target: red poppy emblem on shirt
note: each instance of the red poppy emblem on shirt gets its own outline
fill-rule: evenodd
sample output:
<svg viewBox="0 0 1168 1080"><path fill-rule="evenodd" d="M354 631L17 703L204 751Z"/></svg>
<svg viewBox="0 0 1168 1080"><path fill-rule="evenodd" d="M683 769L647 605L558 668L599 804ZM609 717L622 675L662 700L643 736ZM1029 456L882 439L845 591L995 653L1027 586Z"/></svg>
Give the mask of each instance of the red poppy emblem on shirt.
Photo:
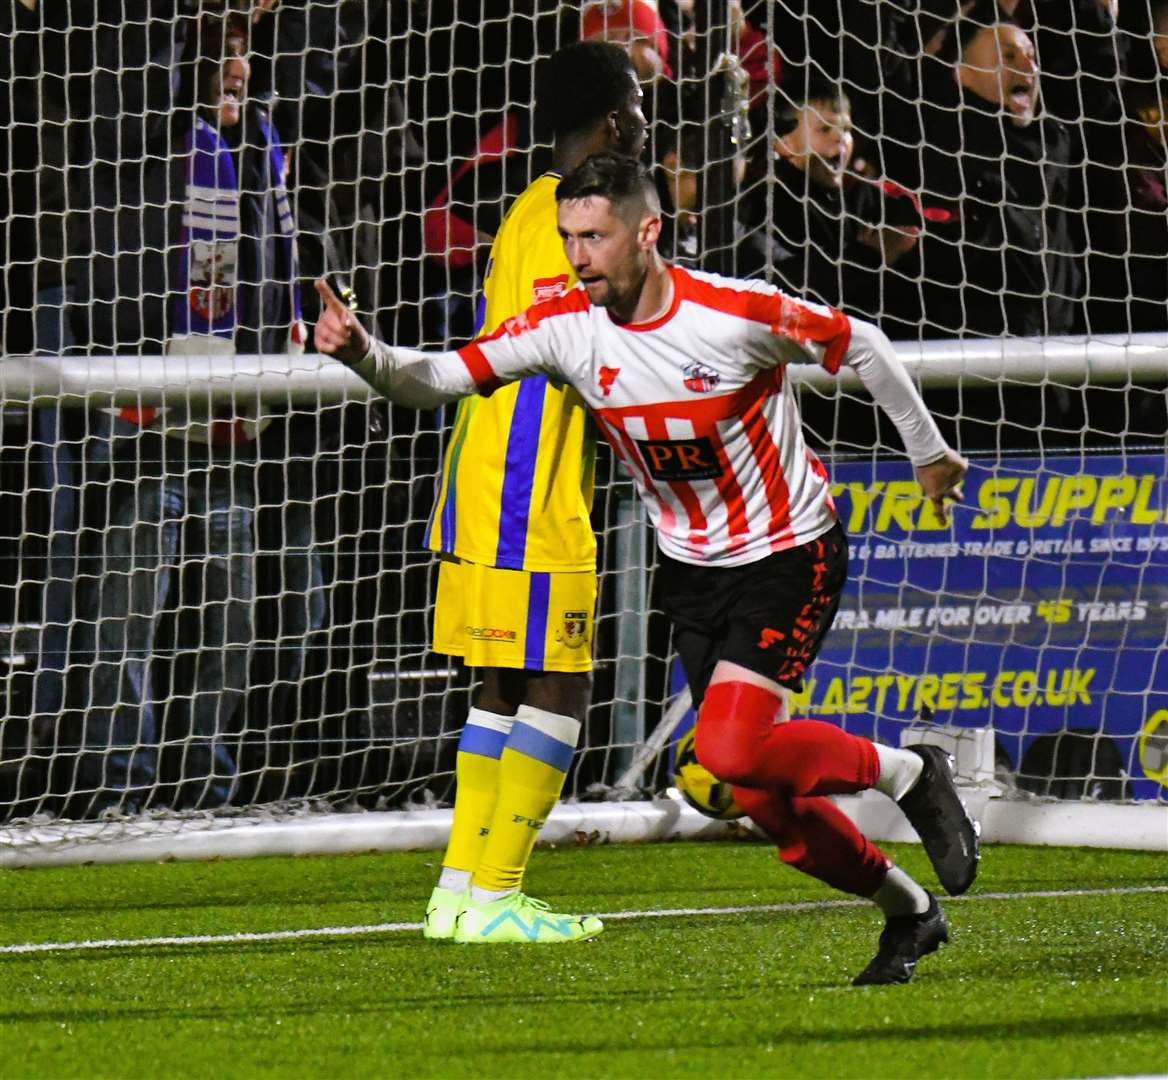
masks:
<svg viewBox="0 0 1168 1080"><path fill-rule="evenodd" d="M620 372L620 368L602 366L599 370L599 385L602 391L604 397L608 397L615 381Z"/></svg>

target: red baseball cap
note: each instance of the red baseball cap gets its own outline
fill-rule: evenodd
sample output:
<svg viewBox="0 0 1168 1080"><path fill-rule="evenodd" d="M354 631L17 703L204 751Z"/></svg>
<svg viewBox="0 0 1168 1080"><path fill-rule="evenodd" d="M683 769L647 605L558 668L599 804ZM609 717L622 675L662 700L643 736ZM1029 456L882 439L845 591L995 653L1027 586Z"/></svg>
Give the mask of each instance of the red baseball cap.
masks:
<svg viewBox="0 0 1168 1080"><path fill-rule="evenodd" d="M580 40L604 39L610 30L631 30L641 37L649 39L662 62L664 72L668 77L672 75L668 59L669 50L667 30L655 6L645 0L599 0L586 6L582 13L580 27Z"/></svg>

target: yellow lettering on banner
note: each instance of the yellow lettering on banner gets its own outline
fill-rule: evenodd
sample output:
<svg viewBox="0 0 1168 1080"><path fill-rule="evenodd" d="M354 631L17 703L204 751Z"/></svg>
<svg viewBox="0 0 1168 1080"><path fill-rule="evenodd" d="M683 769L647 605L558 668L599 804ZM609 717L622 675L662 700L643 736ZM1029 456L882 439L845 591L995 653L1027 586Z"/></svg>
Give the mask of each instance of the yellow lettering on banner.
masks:
<svg viewBox="0 0 1168 1080"><path fill-rule="evenodd" d="M957 707L958 699L957 691L964 678L964 674L960 672L947 672L941 679L940 691L938 695L937 704L937 709L953 709Z"/></svg>
<svg viewBox="0 0 1168 1080"><path fill-rule="evenodd" d="M1094 476L1082 475L1063 479L1051 522L1052 526L1059 526L1065 523L1071 511L1084 509L1094 504L1099 485Z"/></svg>
<svg viewBox="0 0 1168 1080"><path fill-rule="evenodd" d="M1099 486L1099 492L1091 518L1092 523L1097 524L1101 523L1106 519L1108 511L1130 505L1135 497L1137 486L1136 478L1128 475L1104 477Z"/></svg>
<svg viewBox="0 0 1168 1080"><path fill-rule="evenodd" d="M872 710L878 714L883 712L886 698L887 692L896 682L896 676L886 674L877 677L875 680L876 694L876 699Z"/></svg>
<svg viewBox="0 0 1168 1080"><path fill-rule="evenodd" d="M844 713L846 709L846 703L843 679L835 676L831 681L826 692L820 711L826 714Z"/></svg>
<svg viewBox="0 0 1168 1080"><path fill-rule="evenodd" d="M985 679L985 672L970 672L964 673L962 684L964 695L957 706L962 709L974 709L984 707L985 701L982 685Z"/></svg>
<svg viewBox="0 0 1168 1080"><path fill-rule="evenodd" d="M803 694L792 696L792 710L832 715L844 715L867 712L919 713L923 707L934 711L981 710L991 703L1005 709L1091 704L1090 685L1097 671L1070 668L1044 670L1004 670L997 673L988 687L989 672L948 672L941 676L926 673L919 676L886 674L875 677L857 674L850 680L836 676L827 683L823 701L817 704L814 697L816 682L810 679ZM895 702L890 692L896 687Z"/></svg>
<svg viewBox="0 0 1168 1080"><path fill-rule="evenodd" d="M1159 477L1145 473L1137 477L1124 474L1099 478L1090 475L1015 478L993 478L982 484L978 492L979 513L972 518L971 527L978 529L997 529L1013 520L1020 526L1030 528L1064 525L1080 511L1091 510L1090 521L1100 525L1116 511L1130 506L1129 519L1132 524L1147 525L1168 521L1168 508L1154 506ZM924 502L917 529L934 527L930 503ZM902 517L886 506L881 513L881 521L895 520L900 524Z"/></svg>
<svg viewBox="0 0 1168 1080"><path fill-rule="evenodd" d="M1033 478L1024 479L1019 487L1016 503L1016 520L1019 525L1026 527L1040 527L1046 525L1050 517L1061 481L1057 477L1047 481L1042 498L1041 506L1036 510L1032 507L1032 498L1036 482Z"/></svg>
<svg viewBox="0 0 1168 1080"><path fill-rule="evenodd" d="M1134 476L1125 474L1098 478L1092 476L994 477L979 485L977 500L980 511L971 519L971 527L980 530L998 529L1012 522L1027 528L1064 525L1080 511L1090 510L1090 522L1101 525L1117 511L1130 507L1130 523L1144 525L1168 522L1168 508L1154 505L1159 477L1149 474ZM830 489L833 497L846 496L851 503L846 528L852 533L863 531L867 521L871 530L882 533L894 525L908 533L947 529L915 481L833 483Z"/></svg>
<svg viewBox="0 0 1168 1080"><path fill-rule="evenodd" d="M849 533L860 532L869 509L884 487L884 481L875 481L870 488L859 482L851 482L846 485L833 484L831 490L833 497L847 492L851 503L851 507L847 527Z"/></svg>
<svg viewBox="0 0 1168 1080"><path fill-rule="evenodd" d="M1016 673L1012 671L1001 671L995 680L991 692L991 699L995 705L1008 708L1012 703L1010 697L1004 692L1006 687L1013 682Z"/></svg>
<svg viewBox="0 0 1168 1080"><path fill-rule="evenodd" d="M1036 673L1032 671L1023 671L1018 673L1014 683L1013 696L1013 702L1017 705L1025 707L1034 703L1038 696L1038 682Z"/></svg>
<svg viewBox="0 0 1168 1080"><path fill-rule="evenodd" d="M926 499L922 499L920 511L916 527L918 531L942 530L947 531L949 527L948 523L943 523L939 518L932 502Z"/></svg>
<svg viewBox="0 0 1168 1080"><path fill-rule="evenodd" d="M978 493L978 504L985 513L979 514L972 519L972 527L982 529L992 529L1001 527L1009 522L1011 513L1011 503L1004 495L1015 490L1019 482L1017 478L994 478L982 484Z"/></svg>
<svg viewBox="0 0 1168 1080"><path fill-rule="evenodd" d="M1048 622L1054 624L1066 623L1070 618L1073 610L1070 601L1040 601L1037 607L1038 614Z"/></svg>
<svg viewBox="0 0 1168 1080"><path fill-rule="evenodd" d="M941 681L934 675L926 674L917 679L916 690L913 700L913 712L919 713L923 705L935 711L937 708L936 697Z"/></svg>
<svg viewBox="0 0 1168 1080"><path fill-rule="evenodd" d="M1154 524L1161 520L1161 512L1148 506L1155 487L1157 477L1153 475L1141 475L1139 482L1139 486L1130 515L1130 519L1133 524ZM1164 520L1168 520L1167 515Z"/></svg>
<svg viewBox="0 0 1168 1080"><path fill-rule="evenodd" d="M812 700L817 681L813 678L805 680L803 692L790 694L789 703L793 711L807 712L812 710Z"/></svg>
<svg viewBox="0 0 1168 1080"><path fill-rule="evenodd" d="M1072 670L1071 684L1068 691L1068 699L1067 704L1075 705L1080 697L1083 704L1090 704L1089 684L1096 673L1095 669L1088 669L1084 671Z"/></svg>
<svg viewBox="0 0 1168 1080"><path fill-rule="evenodd" d="M896 675L896 682L898 694L897 705L897 710L902 713L908 709L910 697L915 681L914 677L910 675Z"/></svg>
<svg viewBox="0 0 1168 1080"><path fill-rule="evenodd" d="M883 533L893 521L906 532L913 532L913 512L919 505L923 497L920 489L915 481L894 481L887 483L874 530Z"/></svg>
<svg viewBox="0 0 1168 1080"><path fill-rule="evenodd" d="M1044 691L1044 698L1046 703L1052 705L1060 705L1065 704L1073 672L1065 670L1060 674L1054 670L1046 672Z"/></svg>

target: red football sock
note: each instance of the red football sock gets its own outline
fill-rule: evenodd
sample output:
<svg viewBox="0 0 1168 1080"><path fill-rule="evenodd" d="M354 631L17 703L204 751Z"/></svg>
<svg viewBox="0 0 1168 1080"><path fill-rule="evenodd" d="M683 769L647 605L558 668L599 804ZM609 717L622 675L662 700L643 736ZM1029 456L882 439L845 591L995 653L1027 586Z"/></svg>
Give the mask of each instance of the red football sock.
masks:
<svg viewBox="0 0 1168 1080"><path fill-rule="evenodd" d="M735 801L776 844L783 862L842 891L867 898L872 897L884 882L890 862L829 799L821 797L796 797L784 793L735 786L733 790Z"/></svg>
<svg viewBox="0 0 1168 1080"><path fill-rule="evenodd" d="M698 716L695 737L695 751L700 763L720 780L745 787L785 790L798 797L856 792L874 786L879 774L879 759L872 741L847 733L833 724L806 719L774 724L782 701L767 688L740 682L722 682L708 688Z"/></svg>

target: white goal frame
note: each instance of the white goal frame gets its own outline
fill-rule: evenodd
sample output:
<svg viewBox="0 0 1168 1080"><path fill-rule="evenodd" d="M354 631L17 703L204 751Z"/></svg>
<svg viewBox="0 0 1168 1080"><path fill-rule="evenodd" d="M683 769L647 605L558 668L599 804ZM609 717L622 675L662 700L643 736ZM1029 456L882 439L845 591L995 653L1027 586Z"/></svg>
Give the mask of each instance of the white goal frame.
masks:
<svg viewBox="0 0 1168 1080"><path fill-rule="evenodd" d="M114 822L25 824L0 827L0 867L40 866L84 863L314 854L442 848L450 829L450 809L420 809L358 813L266 810L232 817L201 816L121 818ZM191 400L279 405L369 400L374 392L345 366L312 353L301 356L214 356L82 358L10 356L0 366L0 404L99 406L152 405ZM1006 377L1014 384L1090 386L1162 385L1168 383L1168 340L1161 334L1085 338L972 340L895 344L900 357L921 389L994 384ZM962 797L981 822L984 842L1069 845L1168 851L1168 804L1002 799L992 783L965 780ZM632 753L632 762L610 793L615 799L600 803L568 801L555 808L541 836L541 842L560 844L721 837L746 834L741 824L712 821L689 808L671 791L651 801L628 799L639 776L664 749L688 701L676 698L659 726ZM888 800L871 792L836 800L873 840L914 841L915 837L899 810ZM798 369L793 373L798 382L845 391L853 385L816 369Z"/></svg>

